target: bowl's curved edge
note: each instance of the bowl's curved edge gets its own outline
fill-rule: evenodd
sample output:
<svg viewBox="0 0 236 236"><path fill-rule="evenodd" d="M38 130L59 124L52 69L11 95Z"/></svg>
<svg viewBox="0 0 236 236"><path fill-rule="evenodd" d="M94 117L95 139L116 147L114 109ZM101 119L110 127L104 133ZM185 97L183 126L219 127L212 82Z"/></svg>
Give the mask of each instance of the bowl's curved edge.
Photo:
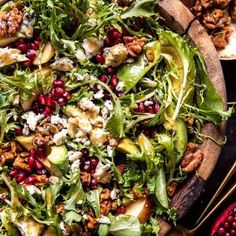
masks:
<svg viewBox="0 0 236 236"><path fill-rule="evenodd" d="M187 32L187 37L192 45L198 48L205 60L208 73L215 88L222 98L226 110L227 104L226 91L222 69L217 52L210 38L205 30L183 3L178 0L158 0L158 9L161 15L165 20L168 27L172 30L182 35ZM171 206L176 208L179 218L183 216L189 210L200 194L204 186L205 181L208 179L212 172L220 155L221 149L215 142L210 139L206 139L200 147L205 157L201 165L197 171L178 191L171 201ZM225 133L225 122L219 128L211 124L205 124L201 132L201 133L210 136L218 142L223 142ZM162 221L160 223L161 227L161 231L160 235L165 235L171 227Z"/></svg>

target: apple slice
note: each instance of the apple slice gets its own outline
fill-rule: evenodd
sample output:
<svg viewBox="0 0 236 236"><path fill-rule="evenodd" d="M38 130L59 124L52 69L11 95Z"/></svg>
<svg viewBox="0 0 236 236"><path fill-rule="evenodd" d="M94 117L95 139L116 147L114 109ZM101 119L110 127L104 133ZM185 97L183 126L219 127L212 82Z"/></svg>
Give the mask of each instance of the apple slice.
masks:
<svg viewBox="0 0 236 236"><path fill-rule="evenodd" d="M125 215L131 215L137 217L140 222L141 223L145 223L149 218L152 212L153 208L153 203L151 198L149 197L145 197L147 198L141 198L133 201L127 206Z"/></svg>
<svg viewBox="0 0 236 236"><path fill-rule="evenodd" d="M55 53L55 51L50 42L47 42L42 50L42 53L37 56L33 62L33 63L35 66L39 66L39 65L47 63L54 55Z"/></svg>

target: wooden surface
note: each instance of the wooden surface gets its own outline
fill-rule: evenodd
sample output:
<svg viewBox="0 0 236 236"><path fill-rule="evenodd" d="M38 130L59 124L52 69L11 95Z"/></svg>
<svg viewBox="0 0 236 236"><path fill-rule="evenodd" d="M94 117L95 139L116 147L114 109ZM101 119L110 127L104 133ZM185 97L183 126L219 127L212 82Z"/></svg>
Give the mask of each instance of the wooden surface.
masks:
<svg viewBox="0 0 236 236"><path fill-rule="evenodd" d="M192 45L198 47L204 58L206 63L208 73L215 88L222 98L226 108L226 92L223 74L221 66L216 49L215 48L205 30L197 20L193 16L186 6L178 0L158 0L158 8L161 15L165 20L167 26L173 31L182 35L186 35ZM216 164L220 154L221 148L211 140L207 138L201 146L201 150L203 151L205 157L201 165L196 174L189 178L189 179L178 191L171 201L171 206L177 208L178 219L185 215L196 200L202 191L206 180L209 178ZM221 142L223 141L225 130L225 123L220 127L216 127L211 124L207 124L202 128L202 133L210 136ZM161 223L161 231L160 235L165 235L171 227L162 221Z"/></svg>

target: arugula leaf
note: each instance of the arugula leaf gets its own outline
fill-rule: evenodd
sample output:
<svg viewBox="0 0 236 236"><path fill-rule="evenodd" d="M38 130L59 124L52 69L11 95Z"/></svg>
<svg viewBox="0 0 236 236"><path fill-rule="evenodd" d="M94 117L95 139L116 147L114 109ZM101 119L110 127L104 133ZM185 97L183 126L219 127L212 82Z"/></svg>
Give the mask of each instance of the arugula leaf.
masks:
<svg viewBox="0 0 236 236"><path fill-rule="evenodd" d="M195 62L197 67L196 92L196 97L197 101L196 102L199 109L199 113L204 115L210 120L216 124L219 124L222 120L227 118L231 116L231 115L234 110L235 109L231 108L227 111L225 111L225 108L222 99L213 86L213 85L208 75L203 58L197 50L195 50Z"/></svg>
<svg viewBox="0 0 236 236"><path fill-rule="evenodd" d="M121 18L124 19L134 17L149 17L154 15L158 13L155 12L155 9L157 1L155 0L136 0L132 6L128 8L125 12L121 14Z"/></svg>
<svg viewBox="0 0 236 236"><path fill-rule="evenodd" d="M136 217L132 216L124 215L119 215L115 217L112 217L111 219L110 232L113 236L131 236L129 235L136 236L141 236L141 227L139 221Z"/></svg>
<svg viewBox="0 0 236 236"><path fill-rule="evenodd" d="M125 117L120 103L119 99L116 99L115 101L115 105L113 113L109 119L106 125L106 129L108 129L114 137L121 138L125 136L124 130L125 124Z"/></svg>
<svg viewBox="0 0 236 236"><path fill-rule="evenodd" d="M76 212L74 211L69 211L65 213L63 217L64 221L68 224L70 225L74 222L80 222L82 220L82 216Z"/></svg>
<svg viewBox="0 0 236 236"><path fill-rule="evenodd" d="M87 194L87 200L93 209L95 213L96 217L99 217L100 213L100 195L101 189L102 188L91 191Z"/></svg>
<svg viewBox="0 0 236 236"><path fill-rule="evenodd" d="M109 233L109 226L106 224L101 224L99 225L98 234L100 236L107 236Z"/></svg>

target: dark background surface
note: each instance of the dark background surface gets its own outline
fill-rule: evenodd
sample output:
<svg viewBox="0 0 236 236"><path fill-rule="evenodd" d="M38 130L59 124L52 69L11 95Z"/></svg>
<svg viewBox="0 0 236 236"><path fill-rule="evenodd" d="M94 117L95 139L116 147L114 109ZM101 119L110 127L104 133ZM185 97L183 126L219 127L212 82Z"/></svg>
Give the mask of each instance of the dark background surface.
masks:
<svg viewBox="0 0 236 236"><path fill-rule="evenodd" d="M217 164L213 172L206 185L204 190L197 201L189 212L179 223L186 227L190 229L194 228L194 224L196 220L201 214L223 179L226 175L232 164L236 158L236 114L234 114L228 121L226 130L227 142L222 151L221 155ZM235 102L236 104L236 60L232 61L222 61L222 67L224 72L227 94L228 103ZM224 202L218 210L210 217L196 234L198 236L208 236L212 225L215 220L220 213L231 203L236 201L236 193L228 199L228 200ZM233 185L231 184L236 181L236 175L234 175L231 180L227 185L222 193L223 195L229 187Z"/></svg>

